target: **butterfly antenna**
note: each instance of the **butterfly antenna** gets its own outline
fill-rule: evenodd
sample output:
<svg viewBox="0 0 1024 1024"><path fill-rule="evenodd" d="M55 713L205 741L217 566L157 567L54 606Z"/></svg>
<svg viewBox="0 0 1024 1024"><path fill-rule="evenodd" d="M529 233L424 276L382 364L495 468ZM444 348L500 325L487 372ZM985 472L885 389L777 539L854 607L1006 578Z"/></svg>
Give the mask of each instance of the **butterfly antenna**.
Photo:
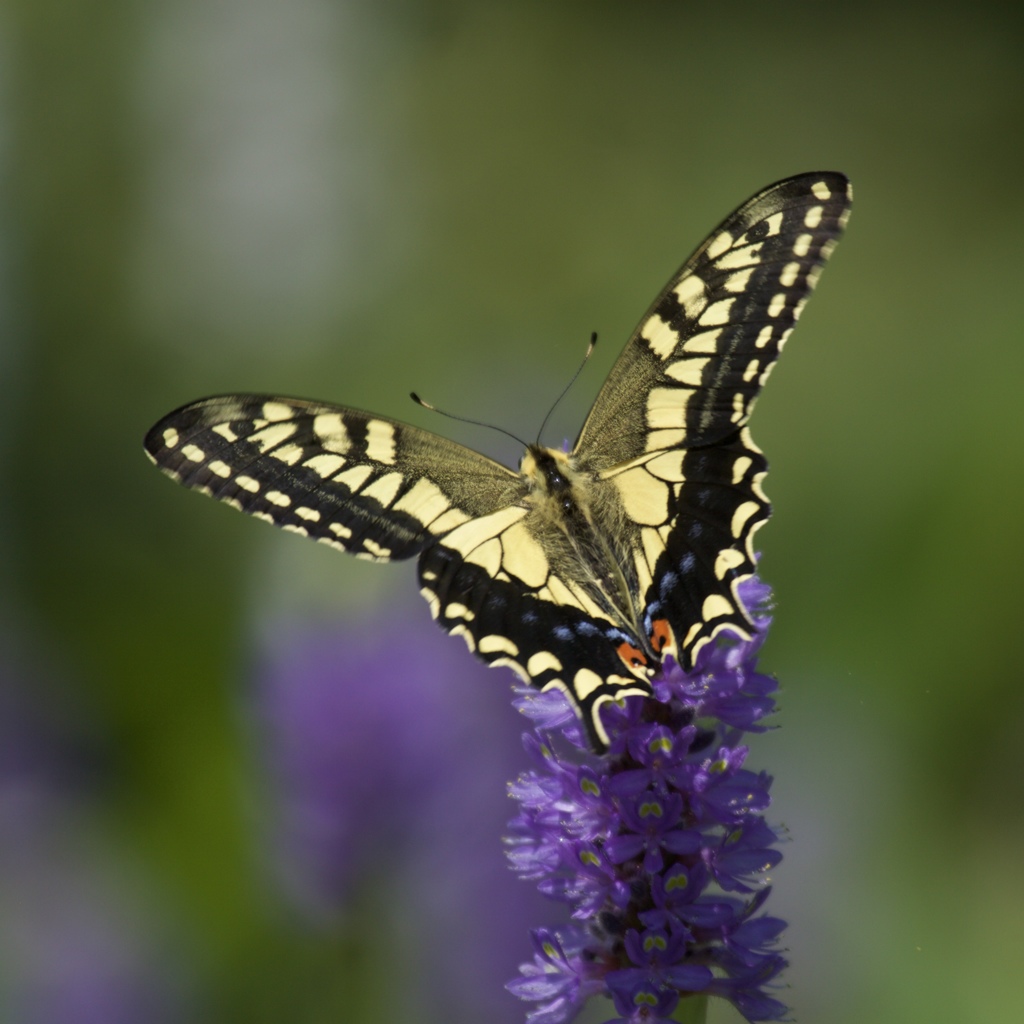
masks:
<svg viewBox="0 0 1024 1024"><path fill-rule="evenodd" d="M521 445L524 449L530 446L516 435L496 425L453 414L440 409L424 400L416 392L410 392L410 396L415 403L428 410L439 414L448 419L473 425L497 431L514 440Z"/></svg>
<svg viewBox="0 0 1024 1024"><path fill-rule="evenodd" d="M597 341L597 331L592 334L585 354L577 369L568 383L548 411L538 431L536 444L540 444L540 440L547 423L554 411L564 398L576 381L593 352Z"/></svg>

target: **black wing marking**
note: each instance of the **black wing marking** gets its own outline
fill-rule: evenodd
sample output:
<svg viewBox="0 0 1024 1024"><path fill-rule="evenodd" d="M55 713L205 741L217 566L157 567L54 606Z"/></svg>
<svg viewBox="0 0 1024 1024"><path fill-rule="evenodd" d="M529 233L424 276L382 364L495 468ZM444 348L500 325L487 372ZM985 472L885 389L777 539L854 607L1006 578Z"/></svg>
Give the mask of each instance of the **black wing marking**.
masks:
<svg viewBox="0 0 1024 1024"><path fill-rule="evenodd" d="M817 171L781 181L758 193L723 221L672 278L633 333L593 405L574 449L583 465L603 471L657 450L713 444L727 437L747 422L752 406L842 230L850 207L850 186L844 174Z"/></svg>
<svg viewBox="0 0 1024 1024"><path fill-rule="evenodd" d="M579 713L593 749L600 751L608 746L608 737L599 715L604 703L632 694L650 695L651 687L646 677L632 675L617 652L617 645L636 641L582 601L578 589L550 573L543 587L528 588L500 568L496 574L488 567L473 562L443 541L426 549L419 562L420 587L440 625L449 633L462 636L470 650L493 667L509 666L520 678L542 690L556 688L565 693Z"/></svg>
<svg viewBox="0 0 1024 1024"><path fill-rule="evenodd" d="M184 485L207 494L253 516L363 558L383 560L410 558L447 531L517 499L522 487L513 471L461 445L411 426L346 407L267 395L228 395L205 399L185 406L163 418L146 434L145 450L162 471Z"/></svg>

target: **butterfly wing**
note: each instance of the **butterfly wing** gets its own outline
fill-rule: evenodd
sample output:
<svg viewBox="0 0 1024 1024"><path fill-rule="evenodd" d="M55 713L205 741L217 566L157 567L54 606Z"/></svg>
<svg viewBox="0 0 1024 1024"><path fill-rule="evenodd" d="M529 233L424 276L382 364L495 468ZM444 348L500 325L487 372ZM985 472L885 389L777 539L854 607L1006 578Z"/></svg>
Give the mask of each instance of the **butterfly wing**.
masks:
<svg viewBox="0 0 1024 1024"><path fill-rule="evenodd" d="M160 420L146 435L145 448L155 465L178 482L270 523L364 558L381 561L419 556L421 589L442 629L463 637L470 649L490 665L510 667L533 685L561 687L580 707L591 740L597 748L606 742L596 707L624 692L650 692L625 672L611 645L594 643L611 625L576 584L564 581L550 562L551 549L533 523L522 477L485 456L426 431L347 407L268 395L223 395L188 404Z"/></svg>
<svg viewBox="0 0 1024 1024"><path fill-rule="evenodd" d="M592 407L573 452L580 464L616 491L626 515L637 582L636 601L650 636L659 620L671 626L671 652L688 668L701 647L724 628L749 636L750 622L735 587L754 572L753 534L771 511L760 485L768 465L745 429L753 405L840 234L850 210L850 182L838 172L815 172L780 181L757 194L724 220L677 272L638 325Z"/></svg>
<svg viewBox="0 0 1024 1024"><path fill-rule="evenodd" d="M417 428L347 407L268 395L225 395L193 402L165 416L146 434L145 450L162 471L187 487L203 492L251 515L362 558L381 561L412 557L449 530L513 501L522 487L513 471L461 445Z"/></svg>

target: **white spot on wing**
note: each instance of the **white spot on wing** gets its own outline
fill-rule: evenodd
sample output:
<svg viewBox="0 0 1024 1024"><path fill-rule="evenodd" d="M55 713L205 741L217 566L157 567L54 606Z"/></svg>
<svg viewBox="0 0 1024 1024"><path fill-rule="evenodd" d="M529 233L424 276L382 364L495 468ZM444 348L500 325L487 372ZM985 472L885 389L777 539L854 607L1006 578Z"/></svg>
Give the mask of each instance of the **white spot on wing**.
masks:
<svg viewBox="0 0 1024 1024"><path fill-rule="evenodd" d="M250 476L244 475L239 475L235 480L237 486L246 491L252 493L257 493L260 488L259 482Z"/></svg>
<svg viewBox="0 0 1024 1024"><path fill-rule="evenodd" d="M804 218L804 224L809 228L814 229L820 224L823 213L823 207L819 206L815 206L808 210Z"/></svg>
<svg viewBox="0 0 1024 1024"><path fill-rule="evenodd" d="M209 463L208 468L210 471L219 477L226 479L231 476L231 468L227 464L220 460L214 460Z"/></svg>
<svg viewBox="0 0 1024 1024"><path fill-rule="evenodd" d="M177 429L170 427L165 429L162 436L165 447L172 448L176 447L179 442L179 435Z"/></svg>
<svg viewBox="0 0 1024 1024"><path fill-rule="evenodd" d="M289 507L291 504L291 498L286 494L277 490L271 490L266 493L265 498L271 503L280 507Z"/></svg>
<svg viewBox="0 0 1024 1024"><path fill-rule="evenodd" d="M197 446L189 443L182 448L182 454L191 461L196 462L202 462L205 458L205 452Z"/></svg>
<svg viewBox="0 0 1024 1024"><path fill-rule="evenodd" d="M831 196L831 190L825 181L819 181L812 185L811 190L815 197L823 202Z"/></svg>

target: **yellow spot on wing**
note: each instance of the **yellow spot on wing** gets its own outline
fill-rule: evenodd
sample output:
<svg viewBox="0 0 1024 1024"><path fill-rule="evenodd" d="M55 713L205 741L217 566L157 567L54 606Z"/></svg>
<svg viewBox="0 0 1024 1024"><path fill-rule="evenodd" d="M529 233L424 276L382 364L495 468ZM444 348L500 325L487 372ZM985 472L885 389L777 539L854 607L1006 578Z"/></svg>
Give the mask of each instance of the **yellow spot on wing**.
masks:
<svg viewBox="0 0 1024 1024"><path fill-rule="evenodd" d="M196 462L202 462L205 458L205 452L196 445L189 444L182 447L182 454L191 461Z"/></svg>
<svg viewBox="0 0 1024 1024"><path fill-rule="evenodd" d="M346 460L337 454L318 454L305 461L303 465L324 478L331 477L346 464Z"/></svg>
<svg viewBox="0 0 1024 1024"><path fill-rule="evenodd" d="M164 430L163 435L162 435L165 446L171 448L176 447L179 442L179 436L178 432L175 428L171 427Z"/></svg>
<svg viewBox="0 0 1024 1024"><path fill-rule="evenodd" d="M274 450L270 453L273 457L289 465L295 465L303 458L304 450L299 445L293 444L286 444Z"/></svg>
<svg viewBox="0 0 1024 1024"><path fill-rule="evenodd" d="M346 454L351 445L351 440L342 416L337 413L324 413L313 417L313 431L323 447L329 451L338 454Z"/></svg>
<svg viewBox="0 0 1024 1024"><path fill-rule="evenodd" d="M715 574L718 579L724 579L729 571L742 565L745 560L744 554L737 550L732 548L721 550L716 559L714 569Z"/></svg>
<svg viewBox="0 0 1024 1024"><path fill-rule="evenodd" d="M648 525L662 525L667 519L670 494L668 486L648 472L645 467L641 466L622 473L612 478L618 489L627 514L637 523Z"/></svg>
<svg viewBox="0 0 1024 1024"><path fill-rule="evenodd" d="M688 393L678 388L670 387L655 387L649 392L646 405L646 420L648 427L653 429L680 428L684 426L686 421L685 416ZM706 360L694 360L703 364ZM679 366L678 362L672 366Z"/></svg>
<svg viewBox="0 0 1024 1024"><path fill-rule="evenodd" d="M717 352L719 339L722 332L721 328L701 331L690 337L687 341L685 350L688 355L697 355L704 354L711 355ZM677 364L673 363L665 372L670 376L674 376L672 367Z"/></svg>
<svg viewBox="0 0 1024 1024"><path fill-rule="evenodd" d="M685 358L672 363L667 370L668 375L686 385L695 388L701 385L703 372L710 359L701 357L702 358Z"/></svg>
<svg viewBox="0 0 1024 1024"><path fill-rule="evenodd" d="M481 654L496 653L504 653L514 657L519 654L519 648L510 638L496 634L491 634L480 638L478 642L478 648Z"/></svg>
<svg viewBox="0 0 1024 1024"><path fill-rule="evenodd" d="M680 335L658 316L654 315L647 320L641 328L640 335L648 344L651 349L660 359L667 359L675 350L680 341Z"/></svg>
<svg viewBox="0 0 1024 1024"><path fill-rule="evenodd" d="M732 245L734 240L732 235L727 231L723 231L711 239L705 251L706 256L710 259L713 260L728 250Z"/></svg>
<svg viewBox="0 0 1024 1024"><path fill-rule="evenodd" d="M262 409L263 417L267 420L272 422L289 419L294 415L294 411L292 407L284 403L272 401L264 402Z"/></svg>
<svg viewBox="0 0 1024 1024"><path fill-rule="evenodd" d="M240 475L234 480L238 487L251 493L257 493L260 488L259 482L250 476L244 475Z"/></svg>
<svg viewBox="0 0 1024 1024"><path fill-rule="evenodd" d="M334 482L340 483L347 487L350 491L355 492L361 487L372 474L371 467L364 465L357 465L338 474L333 478Z"/></svg>
<svg viewBox="0 0 1024 1024"><path fill-rule="evenodd" d="M444 539L444 544L457 551L464 556L468 556L475 548L506 530L526 515L526 510L515 506L507 506L488 515L469 520L451 531Z"/></svg>
<svg viewBox="0 0 1024 1024"><path fill-rule="evenodd" d="M751 466L753 461L747 456L740 456L735 461L733 465L732 476L732 481L733 485L739 484Z"/></svg>
<svg viewBox="0 0 1024 1024"><path fill-rule="evenodd" d="M413 486L394 504L394 510L406 512L416 518L425 525L430 523L450 508L450 501L442 491L430 480L424 477L417 480Z"/></svg>
<svg viewBox="0 0 1024 1024"><path fill-rule="evenodd" d="M500 537L503 553L502 566L507 573L517 577L530 587L539 587L544 584L549 572L549 564L541 544L530 534L524 522L520 521L505 530Z"/></svg>
<svg viewBox="0 0 1024 1024"><path fill-rule="evenodd" d="M722 616L730 615L734 611L733 607L727 598L719 594L711 594L704 601L702 607L702 617L706 622Z"/></svg>
<svg viewBox="0 0 1024 1024"><path fill-rule="evenodd" d="M759 511L759 505L751 500L740 504L734 512L731 523L731 531L734 537L739 538L742 534L748 522L753 515Z"/></svg>
<svg viewBox="0 0 1024 1024"><path fill-rule="evenodd" d="M272 426L267 427L251 435L249 440L260 448L261 452L265 452L269 449L274 448L288 440L297 430L295 423L279 423Z"/></svg>
<svg viewBox="0 0 1024 1024"><path fill-rule="evenodd" d="M540 675L542 672L550 670L555 671L561 671L563 666L559 659L553 653L546 651L539 651L532 655L529 660L526 667L529 675L533 677Z"/></svg>
<svg viewBox="0 0 1024 1024"><path fill-rule="evenodd" d="M220 460L214 460L209 463L208 468L210 471L219 477L226 479L231 476L231 469L227 464Z"/></svg>
<svg viewBox="0 0 1024 1024"><path fill-rule="evenodd" d="M366 454L369 458L389 465L395 463L395 430L392 424L383 420L374 419L367 422Z"/></svg>
<svg viewBox="0 0 1024 1024"><path fill-rule="evenodd" d="M404 478L401 473L393 472L385 474L368 486L361 492L361 496L374 498L381 503L384 507L388 507L395 497L398 491L404 482Z"/></svg>
<svg viewBox="0 0 1024 1024"><path fill-rule="evenodd" d="M720 325L728 323L732 306L735 301L734 299L726 299L713 303L706 308L701 315L699 321L703 325Z"/></svg>
<svg viewBox="0 0 1024 1024"><path fill-rule="evenodd" d="M429 529L436 534L441 534L469 522L472 517L460 509L452 508L444 513L430 523Z"/></svg>
<svg viewBox="0 0 1024 1024"><path fill-rule="evenodd" d="M576 673L573 680L573 688L578 700L582 701L597 689L603 685L603 681L602 677L592 670L587 668L581 668Z"/></svg>

